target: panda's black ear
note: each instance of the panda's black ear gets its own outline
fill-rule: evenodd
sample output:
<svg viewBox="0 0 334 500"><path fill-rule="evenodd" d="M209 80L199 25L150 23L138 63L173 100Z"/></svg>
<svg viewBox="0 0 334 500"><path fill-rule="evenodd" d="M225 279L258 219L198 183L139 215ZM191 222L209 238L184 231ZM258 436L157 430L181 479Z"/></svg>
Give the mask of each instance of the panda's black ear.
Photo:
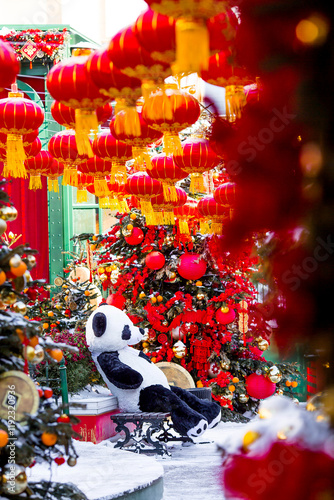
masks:
<svg viewBox="0 0 334 500"><path fill-rule="evenodd" d="M105 302L101 302L98 307L109 305Z"/></svg>
<svg viewBox="0 0 334 500"><path fill-rule="evenodd" d="M94 315L92 323L93 332L96 337L101 337L104 333L106 331L107 319L105 314L101 312L99 312Z"/></svg>

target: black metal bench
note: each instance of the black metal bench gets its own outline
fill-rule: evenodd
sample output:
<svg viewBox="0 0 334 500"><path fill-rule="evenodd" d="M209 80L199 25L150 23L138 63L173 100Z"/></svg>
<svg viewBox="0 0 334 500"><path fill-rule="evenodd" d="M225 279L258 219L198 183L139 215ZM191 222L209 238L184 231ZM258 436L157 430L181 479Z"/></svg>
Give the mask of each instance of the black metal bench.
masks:
<svg viewBox="0 0 334 500"><path fill-rule="evenodd" d="M170 413L139 412L137 413L123 413L115 414L110 417L116 424L115 431L120 432L124 431L125 435L124 440L118 440L115 446L117 448L124 449L138 453L166 455L170 455L165 443L172 441L193 442L191 438L179 435L173 428L170 418ZM134 424L134 429L130 431L126 424Z"/></svg>

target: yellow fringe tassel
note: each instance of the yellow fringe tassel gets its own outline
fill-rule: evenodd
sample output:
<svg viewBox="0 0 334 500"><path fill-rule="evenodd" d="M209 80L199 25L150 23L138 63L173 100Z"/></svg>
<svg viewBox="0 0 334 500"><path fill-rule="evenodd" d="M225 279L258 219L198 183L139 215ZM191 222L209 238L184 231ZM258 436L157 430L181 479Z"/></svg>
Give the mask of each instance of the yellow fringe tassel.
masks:
<svg viewBox="0 0 334 500"><path fill-rule="evenodd" d="M153 208L151 202L152 201L141 199L140 198L140 202L141 210L142 214L145 216L148 214L152 214L153 212Z"/></svg>
<svg viewBox="0 0 334 500"><path fill-rule="evenodd" d="M129 212L129 207L126 200L124 199L125 200L120 200L120 205L121 209L120 210L122 213Z"/></svg>
<svg viewBox="0 0 334 500"><path fill-rule="evenodd" d="M100 197L99 200L99 208L103 209L107 209L110 208L110 199L107 197Z"/></svg>
<svg viewBox="0 0 334 500"><path fill-rule="evenodd" d="M199 173L193 173L191 174L190 193L194 194L195 193L205 193L205 189L203 175Z"/></svg>
<svg viewBox="0 0 334 500"><path fill-rule="evenodd" d="M149 170L152 168L151 159L150 155L145 147L133 147L132 149L133 157L135 161L134 163L134 167L135 171L144 171Z"/></svg>
<svg viewBox="0 0 334 500"><path fill-rule="evenodd" d="M163 149L164 153L168 156L174 153L177 154L182 154L182 148L180 139L178 134L174 134L170 132L166 132L164 135L164 142Z"/></svg>
<svg viewBox="0 0 334 500"><path fill-rule="evenodd" d="M243 86L239 85L230 85L225 87L225 93L226 117L228 121L233 122L238 118L241 118L242 110L246 103L246 98Z"/></svg>
<svg viewBox="0 0 334 500"><path fill-rule="evenodd" d="M164 225L164 220L163 213L161 212L153 212L149 214L146 214L145 219L146 217L146 223L149 225Z"/></svg>
<svg viewBox="0 0 334 500"><path fill-rule="evenodd" d="M76 202L79 203L83 203L88 201L88 195L87 190L80 187L80 188L78 187L77 191Z"/></svg>
<svg viewBox="0 0 334 500"><path fill-rule="evenodd" d="M30 175L29 184L28 189L33 190L42 189L42 185L40 173L36 175Z"/></svg>
<svg viewBox="0 0 334 500"><path fill-rule="evenodd" d="M127 180L127 172L125 164L116 160L113 160L112 164L111 179L112 182L116 182L116 179L120 184L124 184Z"/></svg>
<svg viewBox="0 0 334 500"><path fill-rule="evenodd" d="M175 217L173 212L163 212L163 220L164 225L174 225L175 223Z"/></svg>
<svg viewBox="0 0 334 500"><path fill-rule="evenodd" d="M106 179L104 178L96 178L95 176L94 181L94 187L95 195L98 197L107 197L109 194L109 190Z"/></svg>
<svg viewBox="0 0 334 500"><path fill-rule="evenodd" d="M201 220L200 223L200 233L203 234L211 234L211 232L209 224L205 221Z"/></svg>
<svg viewBox="0 0 334 500"><path fill-rule="evenodd" d="M75 109L75 120L76 142L77 148L80 155L87 155L90 157L94 156L89 138L89 134L93 131L96 135L98 131L98 122L95 110Z"/></svg>
<svg viewBox="0 0 334 500"><path fill-rule="evenodd" d="M62 185L68 185L76 187L78 186L78 173L76 169L76 168L65 166L63 176Z"/></svg>
<svg viewBox="0 0 334 500"><path fill-rule="evenodd" d="M185 219L179 219L179 230L181 234L190 234L188 223Z"/></svg>
<svg viewBox="0 0 334 500"><path fill-rule="evenodd" d="M48 178L48 190L49 192L53 191L57 193L59 193L59 187L58 178Z"/></svg>
<svg viewBox="0 0 334 500"><path fill-rule="evenodd" d="M199 20L179 19L176 22L176 61L172 71L175 73L199 73L203 69L208 69L208 60L210 56L209 41L209 34L205 23Z"/></svg>
<svg viewBox="0 0 334 500"><path fill-rule="evenodd" d="M175 186L171 186L164 183L163 184L163 191L164 199L169 202L170 201L176 201L178 200L177 193Z"/></svg>
<svg viewBox="0 0 334 500"><path fill-rule="evenodd" d="M23 178L27 178L27 173L24 164L25 158L26 160L26 155L23 147L22 136L17 135L13 134L7 134L6 157L6 161L4 166L3 175L4 177Z"/></svg>
<svg viewBox="0 0 334 500"><path fill-rule="evenodd" d="M223 224L218 222L212 222L211 227L211 233L217 235L222 235L223 233Z"/></svg>
<svg viewBox="0 0 334 500"><path fill-rule="evenodd" d="M141 131L140 120L138 112L135 106L131 107L124 107L125 115L123 120L117 119L117 114L116 116L114 124L116 135L120 134L125 132L127 135L131 135L137 137L141 136Z"/></svg>

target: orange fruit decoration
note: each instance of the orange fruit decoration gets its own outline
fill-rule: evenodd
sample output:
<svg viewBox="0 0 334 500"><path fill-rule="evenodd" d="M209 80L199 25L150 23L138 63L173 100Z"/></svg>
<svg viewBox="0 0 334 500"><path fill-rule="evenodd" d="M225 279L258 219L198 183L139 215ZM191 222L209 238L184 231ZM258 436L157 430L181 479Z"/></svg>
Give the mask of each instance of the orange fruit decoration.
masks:
<svg viewBox="0 0 334 500"><path fill-rule="evenodd" d="M55 361L60 362L63 358L63 353L60 349L56 348L49 350L48 353Z"/></svg>
<svg viewBox="0 0 334 500"><path fill-rule="evenodd" d="M6 280L6 276L5 272L1 270L0 273L0 285L2 285Z"/></svg>
<svg viewBox="0 0 334 500"><path fill-rule="evenodd" d="M11 267L10 269L11 273L15 275L16 277L20 277L24 275L24 274L27 270L27 266L22 260L21 263L16 267Z"/></svg>
<svg viewBox="0 0 334 500"><path fill-rule="evenodd" d="M8 441L8 433L5 431L1 429L0 430L0 448L5 447L7 445Z"/></svg>
<svg viewBox="0 0 334 500"><path fill-rule="evenodd" d="M48 446L52 446L56 443L58 438L56 434L51 432L45 431L42 434L41 439L44 445Z"/></svg>

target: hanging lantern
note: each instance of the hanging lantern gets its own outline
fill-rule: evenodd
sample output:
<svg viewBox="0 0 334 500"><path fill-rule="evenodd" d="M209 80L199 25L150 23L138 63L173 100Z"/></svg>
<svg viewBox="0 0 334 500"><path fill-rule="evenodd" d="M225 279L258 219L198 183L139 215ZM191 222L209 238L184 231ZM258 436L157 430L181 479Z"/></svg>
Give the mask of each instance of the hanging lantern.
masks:
<svg viewBox="0 0 334 500"><path fill-rule="evenodd" d="M180 234L190 234L189 224L193 220L195 225L199 217L199 214L197 210L197 202L192 199L188 198L185 204L174 209L174 214L178 221L178 225Z"/></svg>
<svg viewBox="0 0 334 500"><path fill-rule="evenodd" d="M28 99L23 98L23 94L17 91L17 86L13 83L12 89L7 98L0 100L0 132L7 134L6 151L7 151L6 160L6 174L15 177L26 177L26 172L24 166L24 161L26 157L23 148L22 135L35 131L43 123L44 117L44 113L41 108L32 101Z"/></svg>
<svg viewBox="0 0 334 500"><path fill-rule="evenodd" d="M22 139L23 145L24 147L30 144L38 137L39 133L39 129L36 129L31 132L23 135L22 134Z"/></svg>
<svg viewBox="0 0 334 500"><path fill-rule="evenodd" d="M235 64L231 64L232 54L230 50L222 51L210 57L208 61L208 65L207 69L201 71L201 78L208 83L225 88L225 94L226 116L228 121L235 121L236 119L241 117L241 112L246 103L246 97L244 87L254 82L254 80L249 77L245 69L237 66Z"/></svg>
<svg viewBox="0 0 334 500"><path fill-rule="evenodd" d="M93 142L92 147L94 154L105 160L112 161L111 181L115 181L117 175L117 180L122 183L126 182L127 176L126 167L125 163L132 158L132 147L124 142L118 140L111 134L109 130L104 130L97 136Z"/></svg>
<svg viewBox="0 0 334 500"><path fill-rule="evenodd" d="M210 232L214 234L222 235L223 223L229 216L229 209L217 203L212 196L207 196L200 199L198 203L197 209L200 215L207 221L211 221L211 227L209 231L204 226L200 229L203 234Z"/></svg>
<svg viewBox="0 0 334 500"><path fill-rule="evenodd" d="M166 200L163 192L159 195L151 198L151 202L154 212L154 218L156 222L156 225L171 225L175 224L175 218L173 210L178 207L180 207L186 203L187 199L187 194L183 189L179 188L175 188L176 199L170 200Z"/></svg>
<svg viewBox="0 0 334 500"><path fill-rule="evenodd" d="M156 196L163 191L161 182L151 178L147 173L142 172L138 172L130 176L127 181L127 188L130 193L140 199L140 203L142 214L146 216L147 224L152 223L153 215L153 209L151 204L151 200L152 196Z"/></svg>
<svg viewBox="0 0 334 500"><path fill-rule="evenodd" d="M61 125L67 128L75 129L75 109L65 105L58 101L54 101L51 106L50 110L51 114L55 121ZM108 103L103 106L96 109L96 113L98 124L100 125L106 122L111 117L112 113L112 107L110 103Z"/></svg>
<svg viewBox="0 0 334 500"><path fill-rule="evenodd" d="M35 157L41 150L42 146L40 139L37 137L33 142L28 144L24 146L24 150L26 157L26 159L30 159ZM8 171L7 170L7 157L6 150L3 146L0 149L0 159L3 161L4 165L3 172L2 172L5 177L9 175Z"/></svg>
<svg viewBox="0 0 334 500"><path fill-rule="evenodd" d="M150 166L150 157L147 150L148 145L162 138L162 133L148 126L146 122L143 120L142 113L138 112L137 116L139 121L139 126L133 126L133 123L127 110L123 110L116 114L116 115L112 120L110 124L110 130L112 135L118 140L132 146L132 150L135 161L135 169L146 171L146 165Z"/></svg>
<svg viewBox="0 0 334 500"><path fill-rule="evenodd" d="M6 87L10 87L13 82L14 82L16 77L20 70L20 63L15 52L9 43L0 40L0 92L2 92Z"/></svg>
<svg viewBox="0 0 334 500"><path fill-rule="evenodd" d="M106 177L110 175L112 167L112 162L102 159L96 155L80 165L80 170L83 174L90 175L94 177L94 189L96 196L101 197L107 197L109 194L109 189L107 184Z"/></svg>
<svg viewBox="0 0 334 500"><path fill-rule="evenodd" d="M94 183L94 178L93 176L84 174L85 173L78 172L77 198L76 199L77 203L81 203L86 202L88 201L87 190L87 186L89 185L93 185Z"/></svg>
<svg viewBox="0 0 334 500"><path fill-rule="evenodd" d="M110 59L122 73L130 77L139 78L142 82L142 92L145 97L153 90L158 83L163 84L165 78L171 75L171 69L168 63L159 62L153 59L147 51L139 44L131 26L120 31L112 38L108 47L108 55Z"/></svg>
<svg viewBox="0 0 334 500"><path fill-rule="evenodd" d="M210 146L209 142L205 139L194 139L189 139L182 144L182 148L179 153L175 153L172 155L177 166L191 175L190 193L201 192L205 192L204 183L202 174L205 172L210 170L219 164L220 160L219 158Z"/></svg>
<svg viewBox="0 0 334 500"><path fill-rule="evenodd" d="M48 167L43 171L42 175L43 175L47 176L48 180L48 190L49 192L53 191L59 193L59 190L58 177L62 176L64 171L64 165L52 157L52 161Z"/></svg>
<svg viewBox="0 0 334 500"><path fill-rule="evenodd" d="M53 136L51 138L48 145L48 149L50 153L55 159L64 164L64 172L62 184L67 185L77 186L78 180L77 166L80 165L88 159L88 155L81 155L78 151L75 132L72 130L66 130L57 133Z"/></svg>
<svg viewBox="0 0 334 500"><path fill-rule="evenodd" d="M43 150L35 156L25 160L25 166L27 171L30 175L29 185L29 189L34 190L41 189L42 187L41 178L41 174L45 172L49 168L53 161L53 158L49 152Z"/></svg>
<svg viewBox="0 0 334 500"><path fill-rule="evenodd" d="M231 207L234 206L235 200L235 198L236 184L231 182L227 182L222 184L216 188L213 194L215 201L223 206L227 207Z"/></svg>
<svg viewBox="0 0 334 500"><path fill-rule="evenodd" d="M92 131L97 134L98 128L98 123L96 113L96 109L103 106L109 102L109 97L103 96L89 77L86 67L86 63L88 56L80 56L67 59L56 64L50 71L47 76L47 87L49 92L54 99L74 109L75 109L75 127L78 150L79 154L86 154L92 158L93 155L88 135Z"/></svg>
<svg viewBox="0 0 334 500"><path fill-rule="evenodd" d="M181 154L181 145L178 133L182 130L194 124L198 119L200 115L200 107L198 101L192 95L174 88L165 88L167 89L157 91L145 100L142 110L142 116L149 126L164 133L164 152L168 155L176 152Z"/></svg>
<svg viewBox="0 0 334 500"><path fill-rule="evenodd" d="M202 277L205 273L207 268L207 264L202 255L195 253L186 253L180 256L179 264L177 270L180 276L188 280L196 280Z"/></svg>
<svg viewBox="0 0 334 500"><path fill-rule="evenodd" d="M163 188L163 194L166 201L177 201L178 199L176 190L175 185L176 182L188 176L186 172L181 170L175 163L172 157L164 155L160 155L151 158L151 163L147 171L150 177L159 181L162 182Z"/></svg>

